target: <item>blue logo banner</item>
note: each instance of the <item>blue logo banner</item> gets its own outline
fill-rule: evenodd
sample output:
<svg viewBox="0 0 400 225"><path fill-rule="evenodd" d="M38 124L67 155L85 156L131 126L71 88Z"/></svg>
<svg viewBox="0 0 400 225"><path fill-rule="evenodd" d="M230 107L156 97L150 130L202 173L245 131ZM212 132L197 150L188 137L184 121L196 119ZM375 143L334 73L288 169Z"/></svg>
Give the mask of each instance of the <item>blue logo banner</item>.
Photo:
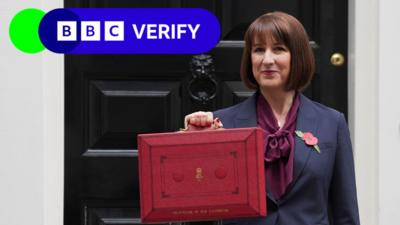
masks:
<svg viewBox="0 0 400 225"><path fill-rule="evenodd" d="M220 34L220 26L216 17L208 11L202 9L192 8L68 8L64 9L55 9L47 13L43 18L39 26L39 37L45 47L51 51L58 53L79 54L197 54L206 52L210 50L219 42Z"/></svg>

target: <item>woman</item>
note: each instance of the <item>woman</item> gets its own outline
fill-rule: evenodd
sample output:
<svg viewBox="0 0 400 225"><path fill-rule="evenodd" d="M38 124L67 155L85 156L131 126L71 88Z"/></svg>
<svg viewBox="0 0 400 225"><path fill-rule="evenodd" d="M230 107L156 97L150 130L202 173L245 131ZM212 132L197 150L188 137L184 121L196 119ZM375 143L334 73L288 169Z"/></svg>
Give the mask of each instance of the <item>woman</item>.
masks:
<svg viewBox="0 0 400 225"><path fill-rule="evenodd" d="M280 12L274 12L263 15L255 20L249 27L245 35L245 48L243 54L240 74L242 80L248 87L257 91L252 97L237 105L214 112L196 112L185 117L185 124L191 129L208 128L216 117L222 121L224 128L252 127L259 126L266 131L265 165L267 188L267 201L268 213L266 217L240 219L229 221L224 221L224 224L303 225L323 224L358 225L359 220L352 149L349 132L343 114L325 106L310 100L299 92L309 84L314 72L314 58L305 30L298 20L287 14Z"/></svg>

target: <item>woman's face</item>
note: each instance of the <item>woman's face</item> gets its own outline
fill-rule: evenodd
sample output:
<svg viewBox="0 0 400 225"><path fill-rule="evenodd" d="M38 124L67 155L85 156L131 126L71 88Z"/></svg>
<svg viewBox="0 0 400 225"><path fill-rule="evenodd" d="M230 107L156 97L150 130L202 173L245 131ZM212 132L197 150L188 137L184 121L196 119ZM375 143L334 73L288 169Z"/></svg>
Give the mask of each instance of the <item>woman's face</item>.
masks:
<svg viewBox="0 0 400 225"><path fill-rule="evenodd" d="M261 89L277 89L284 90L289 77L290 72L291 58L291 54L287 46L284 45L277 42L272 38L264 42L263 42L256 38L252 47L251 52L252 71L255 79L259 85Z"/></svg>

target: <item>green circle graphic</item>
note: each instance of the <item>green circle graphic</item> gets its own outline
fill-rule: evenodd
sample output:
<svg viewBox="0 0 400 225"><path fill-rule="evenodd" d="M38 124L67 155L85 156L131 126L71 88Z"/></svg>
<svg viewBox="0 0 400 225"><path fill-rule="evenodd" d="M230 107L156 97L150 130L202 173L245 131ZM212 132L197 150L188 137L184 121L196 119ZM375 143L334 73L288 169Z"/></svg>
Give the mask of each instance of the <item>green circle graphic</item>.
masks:
<svg viewBox="0 0 400 225"><path fill-rule="evenodd" d="M21 51L27 53L37 53L44 50L45 48L40 40L39 33L39 26L41 21L45 14L46 13L41 10L33 8L29 8L21 11L14 16L10 24L9 29L9 35L12 42L15 47Z"/></svg>

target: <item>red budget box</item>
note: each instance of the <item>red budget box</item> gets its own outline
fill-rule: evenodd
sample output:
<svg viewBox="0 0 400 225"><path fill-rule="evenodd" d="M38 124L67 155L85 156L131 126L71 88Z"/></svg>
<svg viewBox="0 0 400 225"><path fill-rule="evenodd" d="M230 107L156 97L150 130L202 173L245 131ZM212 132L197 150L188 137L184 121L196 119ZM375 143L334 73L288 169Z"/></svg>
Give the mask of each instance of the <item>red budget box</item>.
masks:
<svg viewBox="0 0 400 225"><path fill-rule="evenodd" d="M266 216L266 202L264 168L264 131L259 128L239 128L230 129L203 131L145 134L138 135L141 216L142 222L147 223L182 221L194 221L224 219L229 218Z"/></svg>

